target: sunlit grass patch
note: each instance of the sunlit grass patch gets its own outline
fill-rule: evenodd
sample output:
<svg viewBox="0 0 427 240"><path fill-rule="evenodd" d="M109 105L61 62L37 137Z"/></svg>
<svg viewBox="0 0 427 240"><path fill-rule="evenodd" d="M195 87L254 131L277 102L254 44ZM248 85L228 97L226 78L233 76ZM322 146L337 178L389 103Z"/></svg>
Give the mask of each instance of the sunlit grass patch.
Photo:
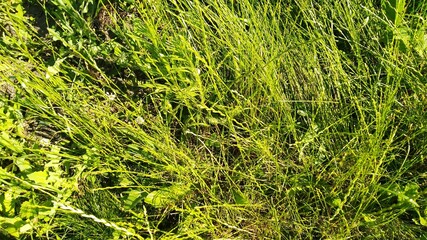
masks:
<svg viewBox="0 0 427 240"><path fill-rule="evenodd" d="M64 1L18 1L1 3L0 80L0 227L5 238L128 239L312 239L370 238L412 239L425 237L426 215L426 148L425 73L426 36L425 6L402 1L363 1L357 4L350 1L198 1Z"/></svg>

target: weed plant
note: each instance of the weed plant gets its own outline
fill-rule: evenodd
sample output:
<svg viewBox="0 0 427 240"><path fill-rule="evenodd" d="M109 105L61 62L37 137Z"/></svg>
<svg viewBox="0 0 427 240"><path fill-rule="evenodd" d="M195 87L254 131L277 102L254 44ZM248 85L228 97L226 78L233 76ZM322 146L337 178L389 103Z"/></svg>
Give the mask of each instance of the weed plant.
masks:
<svg viewBox="0 0 427 240"><path fill-rule="evenodd" d="M382 0L337 1L285 0L145 0L14 0L0 2L0 239L25 239L418 239L427 238L427 162L427 78L427 5L426 1Z"/></svg>

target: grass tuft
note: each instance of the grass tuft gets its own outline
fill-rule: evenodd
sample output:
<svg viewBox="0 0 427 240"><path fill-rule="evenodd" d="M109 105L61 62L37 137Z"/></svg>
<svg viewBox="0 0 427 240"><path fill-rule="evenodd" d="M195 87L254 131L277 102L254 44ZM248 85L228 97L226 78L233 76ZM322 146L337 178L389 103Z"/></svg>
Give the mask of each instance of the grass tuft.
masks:
<svg viewBox="0 0 427 240"><path fill-rule="evenodd" d="M427 237L426 166L426 79L427 29L425 4L403 1L307 1L235 1L125 0L121 1L15 0L0 4L0 237L20 239L320 239L419 239Z"/></svg>

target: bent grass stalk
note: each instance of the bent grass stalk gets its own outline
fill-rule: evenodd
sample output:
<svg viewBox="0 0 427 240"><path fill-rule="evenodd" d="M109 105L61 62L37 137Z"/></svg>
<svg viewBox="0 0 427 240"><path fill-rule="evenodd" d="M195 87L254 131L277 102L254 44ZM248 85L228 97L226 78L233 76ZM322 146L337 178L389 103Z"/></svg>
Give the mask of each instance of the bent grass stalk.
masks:
<svg viewBox="0 0 427 240"><path fill-rule="evenodd" d="M110 227L121 232L125 233L126 235L135 237L139 239L145 239L138 234L137 234L132 231L132 232L125 228L119 226L115 223L102 219L90 214L86 214L83 210L77 209L59 202L53 201L51 202L54 204L54 208L58 207L62 209L73 213L85 218L88 218L98 223L100 223L108 227ZM148 227L148 230L150 234L151 237L152 235Z"/></svg>

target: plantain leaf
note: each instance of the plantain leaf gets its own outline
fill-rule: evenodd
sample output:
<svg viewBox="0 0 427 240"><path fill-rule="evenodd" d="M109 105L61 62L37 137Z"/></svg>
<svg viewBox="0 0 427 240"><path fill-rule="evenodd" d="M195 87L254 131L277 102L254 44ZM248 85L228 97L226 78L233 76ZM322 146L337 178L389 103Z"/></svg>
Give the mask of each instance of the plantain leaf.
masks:
<svg viewBox="0 0 427 240"><path fill-rule="evenodd" d="M135 205L142 201L143 197L142 198L143 193L140 191L134 190L130 190L132 191L129 191L127 196L124 200L124 204L126 209L131 209L135 207Z"/></svg>
<svg viewBox="0 0 427 240"><path fill-rule="evenodd" d="M234 198L236 204L248 204L249 202L247 198L241 191L237 190L232 190Z"/></svg>
<svg viewBox="0 0 427 240"><path fill-rule="evenodd" d="M152 205L157 208L162 208L174 204L189 191L189 187L188 186L180 185L174 185L169 187L160 189L161 190L154 191L150 193L145 197L144 201L149 204Z"/></svg>

